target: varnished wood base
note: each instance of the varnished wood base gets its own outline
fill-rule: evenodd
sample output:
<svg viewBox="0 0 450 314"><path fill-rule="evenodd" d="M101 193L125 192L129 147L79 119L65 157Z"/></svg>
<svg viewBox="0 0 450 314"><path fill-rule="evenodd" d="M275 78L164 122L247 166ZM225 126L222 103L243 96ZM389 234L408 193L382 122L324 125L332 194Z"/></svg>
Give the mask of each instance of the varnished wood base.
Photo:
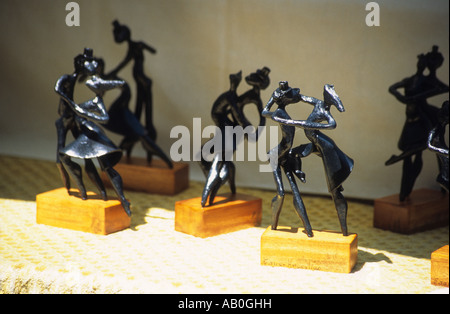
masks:
<svg viewBox="0 0 450 314"><path fill-rule="evenodd" d="M262 200L256 197L240 194L223 194L216 196L214 205L203 207L201 205L201 197L176 202L175 207L175 230L192 235L203 238L231 232L246 228L260 225L262 216Z"/></svg>
<svg viewBox="0 0 450 314"><path fill-rule="evenodd" d="M431 282L433 285L449 287L449 245L447 245L433 252L431 256Z"/></svg>
<svg viewBox="0 0 450 314"><path fill-rule="evenodd" d="M128 158L123 156L122 160L113 168L118 172L122 178L124 189L133 191L164 195L176 195L189 187L189 165L186 163L175 162L172 169L168 168L165 162L159 159L153 159L149 165L145 158L134 157ZM111 187L111 183L104 172L102 172L102 179L106 186Z"/></svg>
<svg viewBox="0 0 450 314"><path fill-rule="evenodd" d="M129 227L131 220L123 208L119 200L113 199L105 201L99 196L89 191L87 200L82 200L77 190L72 189L70 196L64 187L54 190L36 195L36 222L40 224L92 233L105 235L125 229Z"/></svg>
<svg viewBox="0 0 450 314"><path fill-rule="evenodd" d="M423 189L413 191L406 201L400 203L398 194L393 195L378 199L374 201L374 215L373 226L377 228L403 234L410 234L448 225L449 221L449 199L448 194L444 194L439 191Z"/></svg>
<svg viewBox="0 0 450 314"><path fill-rule="evenodd" d="M352 234L345 236L337 232L313 230L314 237L309 238L303 231L303 229L287 227L278 227L277 230L272 230L270 225L263 234L261 238L261 265L272 266L276 266L342 273L350 273L357 262L358 246L358 239L356 234Z"/></svg>

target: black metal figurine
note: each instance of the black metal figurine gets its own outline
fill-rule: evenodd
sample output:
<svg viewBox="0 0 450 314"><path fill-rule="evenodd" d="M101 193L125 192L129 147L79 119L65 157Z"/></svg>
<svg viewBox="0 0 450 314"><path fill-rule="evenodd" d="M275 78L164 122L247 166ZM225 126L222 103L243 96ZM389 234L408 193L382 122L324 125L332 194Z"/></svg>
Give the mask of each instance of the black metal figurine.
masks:
<svg viewBox="0 0 450 314"><path fill-rule="evenodd" d="M128 51L124 59L116 68L106 75L106 77L117 77L118 72L122 70L130 61L134 61L133 70L133 75L136 85L136 100L135 115L138 121L140 121L143 109L145 111L145 129L146 127L148 137L154 142L156 142L157 132L153 124L153 109L152 86L152 80L144 74L144 52L145 50L155 55L156 50L152 47L141 41L133 41L131 38L131 30L125 25L121 24L117 21L113 21L114 28L113 32L115 41L118 43L127 42L128 46ZM126 146L127 153L130 152L135 142L137 142L139 137L128 137L123 144ZM147 160L150 162L152 158L152 150L147 150ZM167 162L168 157L162 158Z"/></svg>
<svg viewBox="0 0 450 314"><path fill-rule="evenodd" d="M445 191L449 192L449 148L445 141L445 135L446 127L449 122L449 104L448 100L443 103L438 116L438 123L435 128L433 128L429 135L428 140L428 148L432 151L436 153L439 161L440 167L440 172L436 180L441 186Z"/></svg>
<svg viewBox="0 0 450 314"><path fill-rule="evenodd" d="M300 89L289 87L288 82L282 81L272 95L262 113L266 117L280 123L282 134L282 139L278 146L272 149L269 153L275 181L277 188L277 194L272 201L272 228L276 230L285 195L281 172L283 170L291 186L294 200L294 207L304 226L306 233L309 237L313 236L312 230L303 201L300 194L294 175L305 183L305 174L301 169L301 159L313 153L322 158L327 180L328 189L331 194L335 204L343 235L348 235L347 224L347 202L342 193L342 184L352 172L354 161L338 148L333 140L324 134L320 130L336 128L336 122L330 112L331 106L335 106L341 113L345 110L339 97L336 93L333 85L324 85L324 101L300 94ZM286 106L300 101L314 105L313 111L306 120L293 120L286 111ZM293 143L296 127L304 129L306 136L311 142L293 148ZM275 103L279 107L271 113L270 109Z"/></svg>
<svg viewBox="0 0 450 314"><path fill-rule="evenodd" d="M203 190L201 203L204 207L209 200L209 205L213 204L216 195L221 186L228 182L232 193L236 194L235 179L235 165L230 159L237 147L237 139L228 139L226 135L226 128L240 126L244 129L251 125L244 113L244 107L249 104L255 104L260 114L262 107L262 101L260 95L260 90L267 88L270 83L269 75L270 69L265 67L251 74L246 77L246 82L253 87L238 97L237 90L242 78L242 71L230 75L230 89L219 96L212 106L211 115L213 120L220 131L221 141L223 149L219 152L214 152L214 156L212 161L207 161L201 156L200 166L207 179ZM260 115L259 126L265 126L265 118ZM231 140L232 149L226 150L226 142ZM255 138L258 139L258 131L255 129Z"/></svg>
<svg viewBox="0 0 450 314"><path fill-rule="evenodd" d="M449 92L449 87L440 81L436 76L436 71L442 64L444 60L442 55L438 50L438 46L433 46L432 51L425 55L421 54L418 56L417 71L414 75L390 86L389 92L395 96L397 100L406 105L406 120L398 143L398 147L402 152L399 156L394 155L384 164L391 165L399 161L403 161L401 185L399 196L400 201L404 201L409 196L413 189L414 184L422 169L423 164L422 155L423 150L427 149L427 142L428 136L432 128L437 124L438 112L438 108L428 104L427 99L434 96ZM424 71L428 68L429 74L425 76ZM402 88L405 90L403 94L397 90Z"/></svg>
<svg viewBox="0 0 450 314"><path fill-rule="evenodd" d="M126 152L127 157L131 157L131 152L134 145L137 141L141 142L142 146L147 152L147 156L151 156L155 155L161 158L166 163L169 168L173 168L172 162L162 150L150 137L146 128L142 125L137 117L129 110L129 102L131 98L131 93L129 85L120 78L111 73L107 75L104 74L104 63L103 59L97 59L99 64L98 68L98 72L101 77L108 80L118 80L123 81L123 85L120 85L121 93L108 109L109 121L103 126L108 130L124 136L119 146L123 150Z"/></svg>
<svg viewBox="0 0 450 314"><path fill-rule="evenodd" d="M107 123L109 118L102 97L106 91L123 85L124 81L116 80L105 80L96 75L98 70L98 62L92 55L92 49L85 49L84 54L76 56L74 62L75 70L73 74L64 75L57 80L54 90L61 96L58 111L60 118L56 120L57 136L57 165L66 188L70 194L70 176L74 179L80 191L82 199L87 199L87 194L82 177L82 168L71 159L74 158L84 160L86 173L99 190L103 199L107 199L106 191L94 164L93 159L97 159L100 166L110 179L113 187L120 200L123 207L127 214L131 215L130 205L123 193L122 180L119 174L113 167L121 159L122 151L111 141L96 123ZM94 98L80 104L74 102L74 90L77 80L83 77L87 77L86 86L96 94ZM75 139L71 144L66 145L66 138L69 130Z"/></svg>

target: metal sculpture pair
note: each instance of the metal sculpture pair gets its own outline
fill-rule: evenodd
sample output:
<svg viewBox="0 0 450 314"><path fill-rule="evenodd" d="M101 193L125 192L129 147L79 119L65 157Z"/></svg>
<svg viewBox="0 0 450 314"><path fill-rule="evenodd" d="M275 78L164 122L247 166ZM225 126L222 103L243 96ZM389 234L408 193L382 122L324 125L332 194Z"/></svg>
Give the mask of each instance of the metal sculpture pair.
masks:
<svg viewBox="0 0 450 314"><path fill-rule="evenodd" d="M56 123L58 137L57 152L57 165L60 171L65 186L70 193L70 176L75 180L83 199L87 199L87 194L82 177L81 167L70 158L84 159L86 173L99 190L102 196L106 200L106 191L94 164L93 159L97 159L102 170L106 172L127 214L131 215L130 205L124 195L121 176L113 168L121 159L123 150L130 156L132 149L136 142L140 140L147 153L147 159L149 163L154 155L158 155L172 169L172 162L155 143L156 133L152 119L152 107L151 80L145 76L143 69L143 51L147 50L156 54L156 50L142 42L135 42L131 40L130 29L114 20L114 37L117 44L126 41L129 46L128 52L124 60L113 70L109 74L104 74L104 61L99 58L94 58L92 49L85 49L84 54L75 57L75 72L70 75L63 75L56 83L55 90L61 97L58 111L60 116ZM136 109L134 114L128 109L131 93L129 85L118 77L117 74L130 60L134 60L133 75L137 86ZM95 93L95 97L81 104L74 103L74 91L77 80L82 80L87 78L86 85ZM113 103L107 112L102 96L107 91L115 88L121 88L121 94ZM103 124L105 128L124 136L119 148L109 139L97 123ZM72 143L66 146L66 138L69 130L75 139ZM145 108L145 128L140 122L141 113Z"/></svg>
<svg viewBox="0 0 450 314"><path fill-rule="evenodd" d="M397 100L406 105L406 120L398 143L398 147L402 152L399 156L393 155L385 164L390 165L403 160L403 169L399 197L400 201L403 201L409 196L413 189L414 184L422 169L423 164L422 153L428 147L427 142L430 132L438 123L438 108L428 104L428 98L445 93L449 92L449 87L438 79L436 75L436 71L442 64L444 59L437 46L433 46L432 51L418 56L417 70L414 75L394 84L389 88L389 92L395 96ZM444 167L449 167L438 157L438 165L440 170ZM428 68L429 74L425 76L424 72ZM400 93L398 89L404 89L404 94Z"/></svg>
<svg viewBox="0 0 450 314"><path fill-rule="evenodd" d="M256 105L259 115L259 126L265 126L265 119L261 114L263 106L260 94L261 89L267 88L270 83L269 75L270 69L265 67L249 75L244 79L252 88L241 95L237 96L237 89L242 79L242 72L230 75L230 89L219 96L212 106L211 115L213 120L220 131L216 136L221 136L222 150L213 152L214 155L212 161L205 160L202 153L201 156L200 166L207 179L203 190L201 203L202 207L206 206L207 202L212 205L216 195L221 186L227 182L229 183L232 194L236 194L235 177L235 166L231 157L236 149L238 143L235 138L232 139L231 150L226 151L225 145L226 141L231 139L226 138L226 131L227 127L233 128L240 125L243 129L251 125L244 113L244 107L250 104ZM258 139L257 127L255 129L255 138Z"/></svg>
<svg viewBox="0 0 450 314"><path fill-rule="evenodd" d="M105 201L107 197L105 188L97 172L93 159L97 160L102 170L106 172L127 214L131 215L130 205L123 193L122 180L118 172L112 167L120 161L122 152L106 135L96 123L106 123L109 118L102 97L106 91L125 85L123 80L105 80L98 76L99 62L93 56L91 49L85 49L84 54L76 57L74 62L75 70L73 74L60 77L55 86L55 90L61 97L58 111L60 118L56 120L57 136L57 165L62 177L65 186L70 194L70 176L74 179L80 191L82 199L87 199L87 193L82 177L81 166L71 160L73 158L85 160L85 170L91 180L96 185ZM94 98L80 104L74 102L74 90L76 81L84 77L89 77L85 84L96 94ZM66 138L69 130L75 139L71 144L66 145Z"/></svg>
<svg viewBox="0 0 450 314"><path fill-rule="evenodd" d="M328 189L334 201L343 234L348 236L347 223L347 202L342 193L342 185L353 169L353 160L340 150L331 138L322 133L321 130L332 129L336 128L336 122L330 112L331 107L335 106L340 112L344 112L344 107L339 97L336 93L333 85L324 85L324 101L311 97L302 95L299 88L291 88L286 81L282 81L274 92L264 109L262 115L280 124L282 139L278 146L272 149L269 153L275 181L277 188L277 194L272 201L272 229L277 229L278 221L285 197L285 192L282 179L282 171L284 172L292 189L295 210L302 221L308 238L313 236L312 228L296 182L295 176L304 183L306 182L305 175L301 168L301 159L313 153L322 158L328 185ZM285 110L288 105L300 102L301 101L313 105L313 111L306 120L293 120ZM297 127L303 129L307 138L312 142L294 147L293 146L295 131ZM274 111L270 111L275 103L277 107Z"/></svg>

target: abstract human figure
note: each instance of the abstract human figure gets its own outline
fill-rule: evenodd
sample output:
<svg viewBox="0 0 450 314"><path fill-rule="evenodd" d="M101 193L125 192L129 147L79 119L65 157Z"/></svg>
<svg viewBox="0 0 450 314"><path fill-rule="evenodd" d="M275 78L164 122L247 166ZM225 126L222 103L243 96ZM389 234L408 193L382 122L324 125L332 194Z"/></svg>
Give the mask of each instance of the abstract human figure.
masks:
<svg viewBox="0 0 450 314"><path fill-rule="evenodd" d="M242 125L246 126L250 126L251 124L246 118L243 111L245 106L249 104L253 104L256 105L257 111L261 114L263 107L263 103L260 94L260 92L268 87L270 83L269 72L270 74L270 69L267 67L263 67L262 69L258 69L256 72L252 73L245 78L247 84L253 87L241 95L240 94L237 100L237 107L239 114L242 118ZM260 114L260 117L259 126L265 126L266 118ZM255 132L256 140L258 139L258 132Z"/></svg>
<svg viewBox="0 0 450 314"><path fill-rule="evenodd" d="M131 30L125 25L121 24L117 21L113 21L114 28L113 32L116 43L128 42L128 50L124 59L116 68L106 75L108 77L117 77L118 72L122 70L130 61L134 61L133 70L133 75L136 85L136 100L135 115L140 122L143 109L145 111L145 127L151 140L156 141L157 133L153 123L153 110L152 87L152 80L145 75L144 70L144 52L145 50L155 55L156 50L152 47L141 41L133 41L131 38ZM152 154L147 151L147 160L150 162L152 158ZM129 140L126 144L131 147L126 148L131 150L132 145Z"/></svg>
<svg viewBox="0 0 450 314"><path fill-rule="evenodd" d="M324 101L300 94L300 88L291 89L286 81L282 80L263 111L263 115L281 124L282 138L280 144L269 152L269 156L277 155L278 161L271 164L274 170L274 176L277 187L277 194L272 201L272 228L276 230L285 195L281 174L282 168L291 186L294 198L294 206L303 223L306 232L309 237L313 236L312 230L305 207L298 189L294 176L295 175L303 182L305 182L305 175L301 170L301 158L313 153L322 158L329 191L334 201L343 235L348 236L347 223L347 202L342 193L342 184L349 176L353 168L354 161L340 150L332 139L325 135L319 130L336 128L336 122L330 112L331 106L335 106L341 113L345 110L332 85L324 85ZM313 111L306 120L292 120L285 110L286 106L301 101L314 105ZM295 126L304 129L306 137L312 142L292 149L295 130ZM273 112L269 112L274 103L279 107Z"/></svg>
<svg viewBox="0 0 450 314"><path fill-rule="evenodd" d="M121 92L117 98L112 104L108 110L109 120L104 126L107 129L113 132L124 136L119 146L123 150L125 151L128 158L131 156L131 152L134 145L137 141L140 141L143 147L147 152L147 156L151 156L155 155L161 158L166 163L169 168L173 168L172 162L162 150L150 137L147 130L140 122L138 118L129 110L129 102L131 97L131 93L129 85L118 77L111 74L107 76L103 73L104 69L104 62L102 59L98 59L98 72L101 78L112 80L118 80L123 81L123 85L120 86Z"/></svg>
<svg viewBox="0 0 450 314"><path fill-rule="evenodd" d="M449 87L437 79L436 74L436 70L443 64L443 57L438 51L438 46L433 46L432 51L425 55L421 53L418 57L417 68L416 74L390 86L389 91L392 94L402 103L406 104L406 120L398 143L398 147L402 152L399 156L394 155L384 164L391 165L399 161L403 161L401 185L399 196L400 201L404 201L409 196L413 189L414 184L422 169L423 164L422 153L427 147L427 141L428 135L432 128L436 125L438 108L428 104L427 98L435 96L449 91ZM427 67L429 70L429 74L425 76L424 72ZM405 89L403 94L398 91L400 89Z"/></svg>
<svg viewBox="0 0 450 314"><path fill-rule="evenodd" d="M449 192L449 150L448 146L445 141L445 135L446 127L449 122L449 104L448 100L443 103L438 116L438 123L435 128L433 128L429 135L428 140L428 147L431 151L436 152L440 167L440 172L436 180L441 186L445 191Z"/></svg>
<svg viewBox="0 0 450 314"><path fill-rule="evenodd" d="M60 118L56 120L57 136L57 165L66 188L70 194L70 176L74 179L80 191L82 199L87 199L86 189L83 182L81 168L77 163L73 162L72 158L85 160L85 170L89 177L99 190L103 198L107 199L106 191L94 165L93 159L97 160L101 168L107 175L127 214L131 215L130 205L123 193L122 180L118 172L112 168L121 158L122 152L106 135L96 123L106 123L109 118L104 105L102 96L106 91L123 85L124 81L112 80L104 80L96 76L98 64L97 60L93 58L91 49L85 49L84 54L76 57L74 62L75 70L73 74L60 77L55 86L55 90L61 97L58 111ZM94 98L80 104L75 103L73 98L75 83L81 77L90 77L85 84L96 94ZM70 130L75 140L66 146L66 137Z"/></svg>
<svg viewBox="0 0 450 314"><path fill-rule="evenodd" d="M276 230L280 213L284 202L285 194L281 171L283 170L287 178L292 189L295 210L302 221L307 234L311 238L313 235L312 230L303 201L300 194L294 175L296 175L305 184L305 175L301 170L301 159L294 153L293 144L295 133L295 127L285 124L280 124L282 135L282 139L278 146L272 149L269 153L270 160L277 189L277 194L272 201L272 229ZM286 110L286 106L290 104L299 102L301 99L300 89L297 88L293 89L289 87L288 82L282 81L272 95L262 112L263 117L274 119L277 118L291 119ZM274 112L270 111L274 104L278 105Z"/></svg>
<svg viewBox="0 0 450 314"><path fill-rule="evenodd" d="M222 150L214 153L213 161L208 161L204 159L202 154L200 165L201 168L207 178L202 195L202 206L205 206L209 198L209 205L213 204L216 195L221 186L227 182L229 183L232 194L236 194L235 177L235 164L230 160L237 147L239 139L234 138L230 139L226 136L228 127L234 128L240 125L243 129L252 125L245 116L244 111L245 106L249 104L255 104L260 114L262 107L262 101L260 97L260 90L267 88L270 82L268 75L270 71L266 66L262 70L258 70L245 78L247 82L253 88L240 96L237 95L237 89L242 79L242 71L230 75L230 89L219 96L212 106L211 114L212 118L220 132L215 136L221 136ZM259 126L265 126L265 118L260 116ZM258 133L255 129L255 138L258 139Z"/></svg>

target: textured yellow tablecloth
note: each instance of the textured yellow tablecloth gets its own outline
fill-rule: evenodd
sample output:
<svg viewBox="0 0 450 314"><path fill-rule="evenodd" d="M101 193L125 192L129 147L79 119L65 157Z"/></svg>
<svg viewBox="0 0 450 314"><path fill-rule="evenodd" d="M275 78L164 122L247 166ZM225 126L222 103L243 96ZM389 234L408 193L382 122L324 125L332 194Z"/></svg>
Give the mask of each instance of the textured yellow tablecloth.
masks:
<svg viewBox="0 0 450 314"><path fill-rule="evenodd" d="M131 200L133 215L130 229L105 236L91 234L36 224L35 218L36 210L35 195L62 186L55 164L47 161L0 156L0 292L5 293L284 293L430 293L441 292L448 293L448 289L437 287L430 284L430 257L432 252L449 242L449 231L447 227L411 235L401 235L372 228L373 208L371 204L349 201L348 230L358 234L359 243L358 262L352 273L347 274L264 266L260 266L260 237L270 223L271 215L270 204L275 192L238 188L239 192L260 196L263 200L263 217L262 226L204 239L174 231L174 201L200 196L203 185L192 181L189 189L175 196L162 196L126 191L126 196ZM339 230L339 224L331 198L305 196L304 200L313 228L318 229ZM288 195L280 218L280 225L302 226L293 209L292 196ZM223 187L222 192L228 192L228 187Z"/></svg>

